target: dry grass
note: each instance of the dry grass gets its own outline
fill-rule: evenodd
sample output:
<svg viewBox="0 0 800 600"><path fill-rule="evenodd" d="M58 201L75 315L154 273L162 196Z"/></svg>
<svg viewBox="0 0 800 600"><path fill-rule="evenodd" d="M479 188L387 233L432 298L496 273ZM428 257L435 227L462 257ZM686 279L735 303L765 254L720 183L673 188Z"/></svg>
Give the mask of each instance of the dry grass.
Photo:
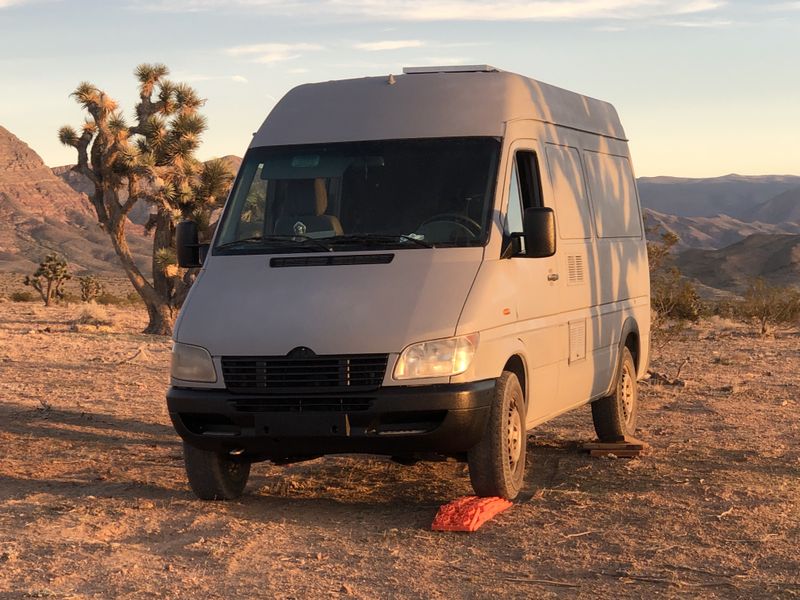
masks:
<svg viewBox="0 0 800 600"><path fill-rule="evenodd" d="M109 316L108 311L105 307L100 306L93 302L89 302L81 306L76 317L72 322L75 325L87 325L99 327L103 326L110 327L114 325L113 321Z"/></svg>
<svg viewBox="0 0 800 600"><path fill-rule="evenodd" d="M531 436L526 491L518 503L474 535L438 534L428 529L439 504L470 492L465 466L454 463L423 463L406 468L378 458L331 457L291 466L255 465L247 493L240 501L215 505L195 500L186 488L179 443L164 407L170 341L137 333L145 326L144 312L108 307L117 332L68 332L72 309L5 303L0 313L0 597L110 598L235 598L239 597L478 598L498 595L515 598L606 598L615 597L790 598L799 596L800 440L800 338L795 332L764 340L727 321L688 330L654 356L653 369L673 377L681 364L686 388L642 385L641 437L653 445L649 453L635 460L594 460L579 451L579 443L594 438L587 407L537 429Z"/></svg>

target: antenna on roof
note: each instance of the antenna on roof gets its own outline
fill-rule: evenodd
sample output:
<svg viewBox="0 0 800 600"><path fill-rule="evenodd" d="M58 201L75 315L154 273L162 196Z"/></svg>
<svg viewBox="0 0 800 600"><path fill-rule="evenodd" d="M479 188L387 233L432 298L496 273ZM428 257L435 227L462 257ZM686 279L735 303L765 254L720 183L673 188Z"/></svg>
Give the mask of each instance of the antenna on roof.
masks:
<svg viewBox="0 0 800 600"><path fill-rule="evenodd" d="M394 85L396 82L396 80L393 74L389 74L387 81L388 84L390 85Z"/></svg>

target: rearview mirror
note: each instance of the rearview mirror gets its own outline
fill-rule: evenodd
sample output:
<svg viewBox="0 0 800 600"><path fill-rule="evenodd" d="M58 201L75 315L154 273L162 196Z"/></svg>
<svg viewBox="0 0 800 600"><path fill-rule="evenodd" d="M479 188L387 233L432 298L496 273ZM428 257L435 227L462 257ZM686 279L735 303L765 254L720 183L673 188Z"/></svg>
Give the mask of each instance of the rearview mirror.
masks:
<svg viewBox="0 0 800 600"><path fill-rule="evenodd" d="M183 268L193 268L202 266L201 249L201 244L198 243L198 231L196 223L192 221L182 221L176 225L176 250L178 265Z"/></svg>
<svg viewBox="0 0 800 600"><path fill-rule="evenodd" d="M553 256L556 251L555 217L553 209L548 207L536 207L525 209L523 217L523 227L525 246L525 257L540 258Z"/></svg>

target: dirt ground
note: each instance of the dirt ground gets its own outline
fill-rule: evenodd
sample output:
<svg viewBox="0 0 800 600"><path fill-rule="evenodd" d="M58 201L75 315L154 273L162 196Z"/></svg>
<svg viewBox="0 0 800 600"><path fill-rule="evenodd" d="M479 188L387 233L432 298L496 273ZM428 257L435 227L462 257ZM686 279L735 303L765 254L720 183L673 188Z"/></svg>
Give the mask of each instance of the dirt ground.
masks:
<svg viewBox="0 0 800 600"><path fill-rule="evenodd" d="M319 598L343 596L362 598L552 598L672 597L709 598L794 598L800 596L800 420L800 336L793 332L762 340L740 325L717 321L695 328L655 353L652 369L674 378L681 363L685 387L641 384L640 436L653 448L640 459L597 459L580 452L579 445L594 438L588 406L539 428L530 435L526 489L521 500L475 534L433 533L429 526L440 504L470 493L466 466L454 462L422 463L407 468L380 458L331 457L290 466L254 465L246 496L233 503L205 503L194 499L186 487L179 441L165 411L169 341L140 334L144 318L133 309L109 308L115 331L72 332L68 323L80 309L1 302L0 307L0 598Z"/></svg>

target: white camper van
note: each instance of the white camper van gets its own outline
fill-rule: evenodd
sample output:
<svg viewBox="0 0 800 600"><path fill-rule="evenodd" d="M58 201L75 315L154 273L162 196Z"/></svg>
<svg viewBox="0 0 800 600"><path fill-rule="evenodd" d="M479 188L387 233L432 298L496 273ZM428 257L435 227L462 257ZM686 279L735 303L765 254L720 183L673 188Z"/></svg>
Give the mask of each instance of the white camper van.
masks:
<svg viewBox="0 0 800 600"><path fill-rule="evenodd" d="M192 490L203 499L230 499L243 493L252 461L284 463L335 453L384 454L403 462L435 454L467 460L476 494L514 499L524 482L527 431L565 412L590 402L598 438L611 441L634 431L637 418L637 381L646 370L649 347L649 275L640 207L625 134L612 105L488 66L404 69L404 74L302 85L290 91L273 109L250 143L210 248L197 243L197 227L189 221L178 226L178 253L181 266L202 268L176 323L168 407L174 426L183 439L186 469Z"/></svg>

